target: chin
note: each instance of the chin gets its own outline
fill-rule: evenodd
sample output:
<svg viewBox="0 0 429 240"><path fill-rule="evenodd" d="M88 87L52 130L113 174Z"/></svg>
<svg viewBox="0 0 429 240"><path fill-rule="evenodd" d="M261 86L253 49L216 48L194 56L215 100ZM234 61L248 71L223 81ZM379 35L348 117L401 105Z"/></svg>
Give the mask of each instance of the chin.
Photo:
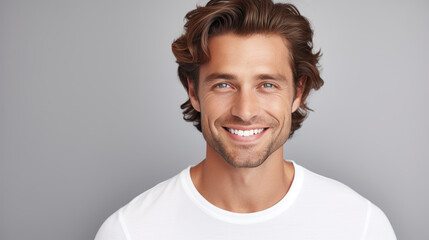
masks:
<svg viewBox="0 0 429 240"><path fill-rule="evenodd" d="M221 151L217 151L229 165L235 168L254 168L258 167L264 163L269 156L270 155L267 151L258 153L249 153L251 152L241 153L229 154Z"/></svg>
<svg viewBox="0 0 429 240"><path fill-rule="evenodd" d="M226 159L225 161L231 166L235 168L254 168L258 167L264 163L266 161L264 160L256 162L250 161L238 161L230 160Z"/></svg>

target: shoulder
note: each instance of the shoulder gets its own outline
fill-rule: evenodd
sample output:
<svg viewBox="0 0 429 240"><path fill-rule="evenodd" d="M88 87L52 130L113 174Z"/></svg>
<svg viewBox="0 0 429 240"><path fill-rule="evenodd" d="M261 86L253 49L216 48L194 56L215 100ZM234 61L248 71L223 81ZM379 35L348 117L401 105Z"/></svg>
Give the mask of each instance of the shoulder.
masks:
<svg viewBox="0 0 429 240"><path fill-rule="evenodd" d="M101 226L97 233L95 237L95 240L125 240L129 239L125 230L122 224L122 220L120 215L120 211L118 210L108 218L107 218Z"/></svg>
<svg viewBox="0 0 429 240"><path fill-rule="evenodd" d="M148 224L152 221L154 216L158 216L164 211L168 211L168 208L171 207L171 199L175 200L181 196L183 197L182 190L182 184L181 179L188 169L182 170L182 172L171 178L158 184L137 196L124 206L114 213L108 218L104 222L97 233L95 240L106 240L110 239L119 240L124 240L129 239L129 230L143 225Z"/></svg>
<svg viewBox="0 0 429 240"><path fill-rule="evenodd" d="M368 240L372 240L385 239L392 240L396 239L394 231L388 219L382 210L373 204L370 204L368 210L366 226L364 234L364 239Z"/></svg>
<svg viewBox="0 0 429 240"><path fill-rule="evenodd" d="M335 205L349 205L347 206L353 205L363 210L367 208L368 200L352 189L346 185L338 181L318 174L299 166L296 167L301 171L303 176L302 183L302 194L313 198L323 202L326 204L330 203Z"/></svg>
<svg viewBox="0 0 429 240"><path fill-rule="evenodd" d="M302 176L302 188L300 194L301 196L299 204L310 211L318 213L323 217L325 221L333 221L341 225L346 229L350 227L350 231L356 227L363 237L362 239L384 239L392 240L396 239L394 232L390 223L383 211L375 205L355 191L346 185L336 180L322 176L297 165L300 169Z"/></svg>
<svg viewBox="0 0 429 240"><path fill-rule="evenodd" d="M182 179L186 173L190 170L186 169L180 173L175 176L156 185L150 189L137 196L122 208L123 216L127 216L130 214L135 214L141 212L146 212L160 205L165 204L175 197L177 195L182 195Z"/></svg>

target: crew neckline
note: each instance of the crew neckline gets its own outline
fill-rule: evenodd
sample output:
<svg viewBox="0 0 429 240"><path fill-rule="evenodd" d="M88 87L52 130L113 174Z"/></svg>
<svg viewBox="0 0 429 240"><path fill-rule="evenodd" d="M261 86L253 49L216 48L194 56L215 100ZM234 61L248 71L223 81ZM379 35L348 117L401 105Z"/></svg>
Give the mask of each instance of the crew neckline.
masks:
<svg viewBox="0 0 429 240"><path fill-rule="evenodd" d="M303 177L303 171L301 166L297 165L294 161L287 160L293 164L295 170L294 177L288 192L286 194L281 200L274 205L266 209L257 212L247 213L238 213L225 210L214 205L204 198L198 191L192 181L190 173L191 166L182 171L180 175L183 187L190 198L200 209L209 215L222 221L238 224L249 224L261 222L269 220L277 216L287 210L294 202L297 197L302 185Z"/></svg>

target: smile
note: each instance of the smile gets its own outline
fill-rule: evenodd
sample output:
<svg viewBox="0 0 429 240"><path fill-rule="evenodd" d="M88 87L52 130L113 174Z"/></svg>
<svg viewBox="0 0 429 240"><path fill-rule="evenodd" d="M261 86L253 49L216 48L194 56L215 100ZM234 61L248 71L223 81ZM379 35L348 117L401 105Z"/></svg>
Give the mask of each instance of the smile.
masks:
<svg viewBox="0 0 429 240"><path fill-rule="evenodd" d="M245 130L240 130L229 128L225 128L231 133L237 135L241 137L246 137L259 134L264 131L264 128L257 129Z"/></svg>

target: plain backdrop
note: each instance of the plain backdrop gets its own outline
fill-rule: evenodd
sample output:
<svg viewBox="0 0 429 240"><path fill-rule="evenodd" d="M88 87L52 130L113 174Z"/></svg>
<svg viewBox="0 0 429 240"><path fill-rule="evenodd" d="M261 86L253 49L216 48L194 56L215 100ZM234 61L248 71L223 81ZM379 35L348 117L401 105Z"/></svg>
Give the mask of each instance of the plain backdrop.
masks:
<svg viewBox="0 0 429 240"><path fill-rule="evenodd" d="M0 0L0 240L29 239L37 240L55 239L68 240L93 239L99 227L107 217L134 197L158 183L173 176L186 167L204 159L205 143L200 133L189 123L183 121L179 106L188 98L177 77L175 60L171 52L171 42L182 33L185 14L203 1L187 0L151 1L51 0ZM322 48L322 74L326 86L310 96L310 106L315 110L292 139L286 143L285 157L313 171L345 183L380 207L389 218L399 239L422 239L427 237L428 193L428 147L429 31L429 3L425 1L387 1L298 0L293 2L311 22L315 32L314 40L316 49Z"/></svg>

